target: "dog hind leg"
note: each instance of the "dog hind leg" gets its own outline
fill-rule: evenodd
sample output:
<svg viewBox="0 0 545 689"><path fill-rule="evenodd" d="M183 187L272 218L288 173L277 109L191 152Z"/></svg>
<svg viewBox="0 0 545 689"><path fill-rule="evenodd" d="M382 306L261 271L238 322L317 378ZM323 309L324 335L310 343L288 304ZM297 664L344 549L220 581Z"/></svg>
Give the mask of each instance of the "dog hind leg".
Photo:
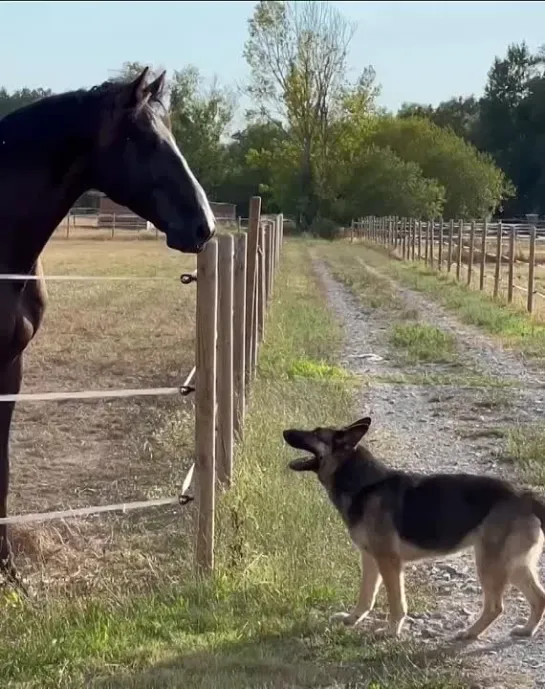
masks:
<svg viewBox="0 0 545 689"><path fill-rule="evenodd" d="M540 584L537 579L536 573L529 567L521 567L515 571L511 577L512 583L521 591L528 601L531 611L526 624L516 626L511 630L511 634L515 636L524 636L528 637L533 636L541 623L545 612L545 591Z"/></svg>
<svg viewBox="0 0 545 689"><path fill-rule="evenodd" d="M508 573L504 563L495 558L489 557L484 548L476 547L475 551L477 570L483 591L483 605L480 617L467 629L457 635L456 639L469 640L476 639L502 614L504 606L503 598L508 579Z"/></svg>
<svg viewBox="0 0 545 689"><path fill-rule="evenodd" d="M514 586L520 590L526 598L530 606L530 614L525 624L516 626L512 629L511 634L517 636L533 636L541 623L545 612L545 591L539 582L537 574L537 567L543 547L543 533L539 530L534 543L524 555L524 561L513 569L510 575L510 580Z"/></svg>
<svg viewBox="0 0 545 689"><path fill-rule="evenodd" d="M365 551L361 551L361 580L358 600L355 609L350 613L342 612L336 613L330 617L330 621L342 621L346 626L356 625L366 618L373 609L381 582L381 577L377 563L373 556Z"/></svg>
<svg viewBox="0 0 545 689"><path fill-rule="evenodd" d="M387 634L395 637L399 637L407 614L407 605L405 593L403 564L400 558L394 554L386 557L377 558L378 567L386 589L389 607L389 617L388 626L375 631L379 634Z"/></svg>

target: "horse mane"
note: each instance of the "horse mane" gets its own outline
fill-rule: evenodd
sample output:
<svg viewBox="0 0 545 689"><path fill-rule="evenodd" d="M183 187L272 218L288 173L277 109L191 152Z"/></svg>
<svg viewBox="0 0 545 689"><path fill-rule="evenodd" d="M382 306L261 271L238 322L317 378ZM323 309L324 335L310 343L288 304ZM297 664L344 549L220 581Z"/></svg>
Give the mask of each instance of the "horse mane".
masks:
<svg viewBox="0 0 545 689"><path fill-rule="evenodd" d="M110 79L94 86L66 91L51 95L33 102L0 118L0 135L6 136L7 141L0 151L4 156L22 141L46 141L50 135L63 131L71 131L76 127L80 128L82 123L81 115L75 119L74 108L80 108L82 100L88 101L90 107L83 110L83 122L87 124L93 121L97 108L103 100L113 97L129 84L129 80ZM161 93L157 93L144 100L138 109L152 120L157 116L168 117L168 110L163 102ZM35 116L41 116L41 127L37 129ZM67 106L59 109L62 104Z"/></svg>
<svg viewBox="0 0 545 689"><path fill-rule="evenodd" d="M128 85L131 81L127 79L110 79L86 89L81 89L70 93L79 94L95 94L98 96L103 96L114 95ZM160 109L165 114L169 113L163 101L163 93L152 93L149 98L142 104L143 108L155 112Z"/></svg>

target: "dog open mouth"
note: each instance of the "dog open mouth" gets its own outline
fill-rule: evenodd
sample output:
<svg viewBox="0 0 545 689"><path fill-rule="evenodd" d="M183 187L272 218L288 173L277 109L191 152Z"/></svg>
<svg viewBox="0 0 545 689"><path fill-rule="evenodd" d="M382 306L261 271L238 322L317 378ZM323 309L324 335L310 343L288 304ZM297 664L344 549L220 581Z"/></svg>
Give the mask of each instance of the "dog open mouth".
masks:
<svg viewBox="0 0 545 689"><path fill-rule="evenodd" d="M288 465L289 468L295 471L317 471L319 467L319 460L314 456L307 457L297 458L289 462Z"/></svg>

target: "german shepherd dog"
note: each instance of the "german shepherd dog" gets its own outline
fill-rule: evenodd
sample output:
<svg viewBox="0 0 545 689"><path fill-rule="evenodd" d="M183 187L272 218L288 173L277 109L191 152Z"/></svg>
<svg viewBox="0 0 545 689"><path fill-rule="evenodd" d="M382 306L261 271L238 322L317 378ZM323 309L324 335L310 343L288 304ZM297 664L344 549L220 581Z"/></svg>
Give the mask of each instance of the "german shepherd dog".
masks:
<svg viewBox="0 0 545 689"><path fill-rule="evenodd" d="M320 427L313 430L284 430L283 437L291 447L309 452L312 456L293 460L288 465L293 471L314 471L345 523L353 543L360 552L362 573L358 602L351 613L336 613L331 619L341 620L348 625L357 625L372 612L381 580L385 585L390 613L387 626L377 632L399 637L407 612L404 584L404 566L407 562L450 554L473 546L477 571L483 590L482 612L476 621L455 638L468 640L478 638L503 611L503 594L509 582L521 591L529 603L530 613L526 623L513 629L510 634L529 637L534 635L542 620L545 610L545 591L538 581L537 568L544 541L545 503L529 492L519 490L509 483L496 478L460 473L427 475L393 470L374 457L368 449L358 445L370 427L371 419L367 417L343 428Z"/></svg>

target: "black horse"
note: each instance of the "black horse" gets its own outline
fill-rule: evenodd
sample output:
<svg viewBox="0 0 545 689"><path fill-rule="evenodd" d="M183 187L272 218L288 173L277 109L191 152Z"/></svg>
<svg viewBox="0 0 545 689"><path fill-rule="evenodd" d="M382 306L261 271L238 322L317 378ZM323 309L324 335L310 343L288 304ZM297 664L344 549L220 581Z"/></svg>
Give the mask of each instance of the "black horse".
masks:
<svg viewBox="0 0 545 689"><path fill-rule="evenodd" d="M198 253L214 233L214 217L205 193L193 174L160 116L161 98L164 85L164 73L148 85L146 68L132 83L106 82L99 86L48 97L17 110L0 120L0 394L17 394L21 388L23 352L40 327L47 301L44 280L15 281L1 278L2 274L16 273L41 277L40 254L55 229L81 194L90 189L100 190L116 202L129 208L165 233L167 246L185 253ZM9 436L14 404L0 401L0 517L6 517L9 480ZM18 580L5 524L0 524L0 569L8 579Z"/></svg>

